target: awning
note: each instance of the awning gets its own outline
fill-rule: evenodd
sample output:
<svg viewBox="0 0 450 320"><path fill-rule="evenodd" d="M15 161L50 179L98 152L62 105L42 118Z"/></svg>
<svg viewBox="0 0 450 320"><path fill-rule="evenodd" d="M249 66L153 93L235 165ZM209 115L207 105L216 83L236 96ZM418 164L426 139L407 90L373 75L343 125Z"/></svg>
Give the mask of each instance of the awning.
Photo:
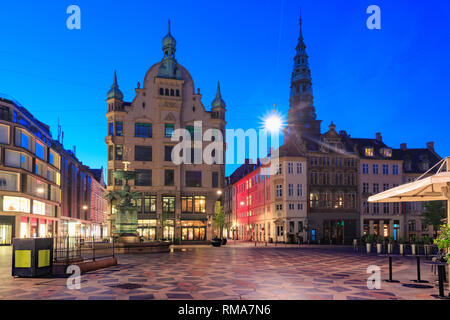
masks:
<svg viewBox="0 0 450 320"><path fill-rule="evenodd" d="M412 202L431 201L446 200L447 204L448 216L447 221L450 222L450 157L447 157L439 162L423 175L413 182L396 187L369 197L368 202ZM437 173L431 176L425 177L433 168L438 167Z"/></svg>

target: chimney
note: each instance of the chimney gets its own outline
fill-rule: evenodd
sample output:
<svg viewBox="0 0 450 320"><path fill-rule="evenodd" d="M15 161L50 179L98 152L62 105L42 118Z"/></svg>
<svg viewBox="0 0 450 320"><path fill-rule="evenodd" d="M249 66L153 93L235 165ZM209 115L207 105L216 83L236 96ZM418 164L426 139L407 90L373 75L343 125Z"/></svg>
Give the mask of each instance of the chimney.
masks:
<svg viewBox="0 0 450 320"><path fill-rule="evenodd" d="M376 140L380 142L382 142L382 138L381 133L377 132L376 135Z"/></svg>
<svg viewBox="0 0 450 320"><path fill-rule="evenodd" d="M431 151L434 151L434 142L427 142L426 146L427 144L427 149Z"/></svg>
<svg viewBox="0 0 450 320"><path fill-rule="evenodd" d="M401 145L400 143L400 148L402 151L406 151L407 149L407 144L406 143L402 143Z"/></svg>

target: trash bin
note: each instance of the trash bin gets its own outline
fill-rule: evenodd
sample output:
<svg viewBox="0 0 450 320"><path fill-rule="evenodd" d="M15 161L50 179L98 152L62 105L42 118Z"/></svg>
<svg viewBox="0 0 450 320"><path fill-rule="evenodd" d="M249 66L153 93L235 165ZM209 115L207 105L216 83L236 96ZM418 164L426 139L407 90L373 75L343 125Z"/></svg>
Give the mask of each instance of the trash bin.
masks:
<svg viewBox="0 0 450 320"><path fill-rule="evenodd" d="M12 263L12 276L19 277L35 277L52 275L53 247L53 238L25 238L27 239L13 238Z"/></svg>

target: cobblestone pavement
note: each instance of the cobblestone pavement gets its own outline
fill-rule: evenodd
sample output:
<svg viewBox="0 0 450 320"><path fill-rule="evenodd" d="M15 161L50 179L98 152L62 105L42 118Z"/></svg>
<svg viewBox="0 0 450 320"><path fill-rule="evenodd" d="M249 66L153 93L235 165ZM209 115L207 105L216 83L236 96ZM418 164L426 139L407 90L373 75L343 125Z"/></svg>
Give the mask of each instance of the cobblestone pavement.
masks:
<svg viewBox="0 0 450 320"><path fill-rule="evenodd" d="M355 253L349 247L305 246L260 246L256 248L250 244L231 244L217 248L203 246L177 248L169 254L125 255L118 256L119 265L82 275L81 290L69 290L66 286L66 279L47 278L35 279L15 278L11 277L10 262L10 248L0 247L0 299L76 299L80 300L119 299L253 299L257 300L268 299L335 299L339 300L364 299L433 299L438 290L435 284L436 277L431 273L431 266L422 264L422 278L431 282L423 285L429 288L412 288L416 274L415 259L402 257L394 257L394 278L401 283L381 282L381 290L371 290L367 289L367 266L372 265L380 266L382 280L388 277L388 257Z"/></svg>

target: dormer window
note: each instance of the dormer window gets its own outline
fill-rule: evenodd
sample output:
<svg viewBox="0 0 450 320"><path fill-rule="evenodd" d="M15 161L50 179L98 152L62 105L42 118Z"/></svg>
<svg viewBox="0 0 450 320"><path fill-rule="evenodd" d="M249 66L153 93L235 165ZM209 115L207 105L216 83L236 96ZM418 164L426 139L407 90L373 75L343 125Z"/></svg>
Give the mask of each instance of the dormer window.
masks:
<svg viewBox="0 0 450 320"><path fill-rule="evenodd" d="M366 147L365 150L365 156L368 157L372 157L374 156L374 152L373 148L369 147Z"/></svg>
<svg viewBox="0 0 450 320"><path fill-rule="evenodd" d="M383 156L389 158L393 157L392 156L392 149L383 149Z"/></svg>

